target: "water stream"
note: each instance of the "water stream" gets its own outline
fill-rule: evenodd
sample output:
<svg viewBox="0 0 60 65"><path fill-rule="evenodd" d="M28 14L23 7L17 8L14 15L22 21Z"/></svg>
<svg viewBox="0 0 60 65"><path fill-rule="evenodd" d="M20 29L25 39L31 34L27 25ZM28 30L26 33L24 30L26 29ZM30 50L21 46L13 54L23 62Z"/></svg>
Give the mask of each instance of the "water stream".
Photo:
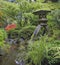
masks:
<svg viewBox="0 0 60 65"><path fill-rule="evenodd" d="M38 25L34 31L31 37L31 39L32 41L34 37L37 36L37 35L39 32L42 26L40 25Z"/></svg>

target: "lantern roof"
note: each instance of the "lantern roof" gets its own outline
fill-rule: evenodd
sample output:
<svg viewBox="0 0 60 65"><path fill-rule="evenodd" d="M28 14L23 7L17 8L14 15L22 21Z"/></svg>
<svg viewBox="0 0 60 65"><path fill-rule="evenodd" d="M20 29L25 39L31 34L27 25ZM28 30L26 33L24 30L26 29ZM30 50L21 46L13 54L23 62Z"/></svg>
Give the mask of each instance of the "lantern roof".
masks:
<svg viewBox="0 0 60 65"><path fill-rule="evenodd" d="M33 14L38 15L45 14L45 15L49 13L50 12L52 11L49 10L40 10L33 12Z"/></svg>

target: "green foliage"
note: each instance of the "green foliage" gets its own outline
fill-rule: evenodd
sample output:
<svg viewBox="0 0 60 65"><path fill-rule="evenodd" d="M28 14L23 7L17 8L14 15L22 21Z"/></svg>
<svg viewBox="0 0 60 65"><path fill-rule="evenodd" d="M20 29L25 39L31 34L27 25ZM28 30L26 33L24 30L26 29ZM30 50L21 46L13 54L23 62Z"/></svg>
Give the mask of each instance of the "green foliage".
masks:
<svg viewBox="0 0 60 65"><path fill-rule="evenodd" d="M26 41L27 40L31 39L31 35L33 34L33 30L34 31L36 26L26 26L22 28L19 32L19 37L23 37Z"/></svg>
<svg viewBox="0 0 60 65"><path fill-rule="evenodd" d="M20 7L19 5L20 9L20 11L23 12L28 12L32 11L32 8L30 3L26 1L23 1L19 3Z"/></svg>
<svg viewBox="0 0 60 65"><path fill-rule="evenodd" d="M47 57L49 61L50 65L51 64L59 63L60 61L60 40L57 40L52 37L50 38L48 38L47 42L48 40L47 45L48 43L47 48L48 53Z"/></svg>
<svg viewBox="0 0 60 65"><path fill-rule="evenodd" d="M10 34L11 38L16 38L16 34L18 34L17 37L18 38L20 39L22 36L25 40L29 40L31 37L31 36L33 33L36 27L37 26L26 26L24 27L20 28L22 29L15 29L8 31L8 34Z"/></svg>
<svg viewBox="0 0 60 65"><path fill-rule="evenodd" d="M34 41L29 43L28 48L29 46L28 51L27 55L28 53L28 58L31 58L31 64L32 62L36 65L41 65L41 61L45 58L43 57L47 57L50 63L50 64L54 64L55 63L60 62L59 59L60 61L60 39L59 41L60 37L60 29L59 31L60 27L60 9L59 11L60 7L60 2L54 3L50 2L46 3L41 3L45 0L38 0L35 2L29 2L25 0L17 0L13 3L9 2L6 0L0 0L0 21L4 23L6 22L8 23L16 21L17 22L18 30L15 30L15 29L8 32L10 34L11 34L12 37L16 38L14 35L14 33L16 33L20 36L18 36L19 40L22 36L25 40L29 40L31 39L31 35L32 35L34 30L35 30L37 24L38 26L38 20L37 22L38 16L33 15L32 13L37 10L50 10L53 12L49 15L48 16L48 22L49 20L48 24L50 27L51 30L53 30L49 32L49 33L53 31L53 35L49 38L49 36L47 40L45 36L44 38L42 37L41 36L40 40ZM9 45L4 45L4 40L7 36L5 31L2 29L0 29L0 46L4 47L2 48L8 51ZM18 16L20 16L22 16L21 17L21 21L20 18L20 17L19 18L18 20ZM19 57L21 53L22 56L22 54L21 52L19 55ZM20 13L22 14L19 14Z"/></svg>
<svg viewBox="0 0 60 65"><path fill-rule="evenodd" d="M6 31L4 29L0 29L0 46L3 46L4 45L4 41L7 36Z"/></svg>
<svg viewBox="0 0 60 65"><path fill-rule="evenodd" d="M39 41L30 42L30 43L28 47L29 50L28 50L28 57L31 58L31 62L33 62L35 65L41 65L41 62L46 55L47 51L46 48L48 48L46 47L46 38L44 37L44 38L42 36L41 39ZM44 38L45 38L45 39Z"/></svg>
<svg viewBox="0 0 60 65"><path fill-rule="evenodd" d="M13 22L16 18L15 17L18 13L20 9L19 10L19 6L16 5L18 4L8 2L6 1L0 1L0 7L1 5L0 10L3 14L0 19L2 23L3 20L3 24L4 23L8 22L6 23Z"/></svg>
<svg viewBox="0 0 60 65"><path fill-rule="evenodd" d="M48 17L49 21L48 24L54 28L55 27L56 28L60 28L60 13L59 15L60 11L60 10L56 10L52 11L50 15Z"/></svg>
<svg viewBox="0 0 60 65"><path fill-rule="evenodd" d="M48 52L48 59L50 64L52 64L60 62L59 59L60 61L60 47L56 46L58 47L55 46L53 47L51 47ZM60 43L59 42L59 44L60 44Z"/></svg>
<svg viewBox="0 0 60 65"><path fill-rule="evenodd" d="M32 13L24 13L23 15L26 19L24 26L25 24L28 25L38 25L37 19L38 21L38 16L36 16Z"/></svg>

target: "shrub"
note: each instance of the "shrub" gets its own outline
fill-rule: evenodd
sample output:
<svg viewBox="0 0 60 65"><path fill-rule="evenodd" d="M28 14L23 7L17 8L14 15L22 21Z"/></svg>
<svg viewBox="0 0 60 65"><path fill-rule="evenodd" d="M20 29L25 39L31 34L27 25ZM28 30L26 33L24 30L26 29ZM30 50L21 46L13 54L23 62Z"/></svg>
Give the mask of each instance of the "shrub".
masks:
<svg viewBox="0 0 60 65"><path fill-rule="evenodd" d="M48 24L54 28L60 28L60 13L59 15L60 11L60 10L53 10L49 16L48 17L49 21Z"/></svg>
<svg viewBox="0 0 60 65"><path fill-rule="evenodd" d="M60 62L60 41L58 40L53 40L55 39L51 40L52 41L48 42L48 59L50 64L55 64Z"/></svg>
<svg viewBox="0 0 60 65"><path fill-rule="evenodd" d="M22 37L27 40L29 40L31 38L31 34L32 35L34 30L36 26L25 26L27 27L23 27L19 32L19 37L21 38Z"/></svg>
<svg viewBox="0 0 60 65"><path fill-rule="evenodd" d="M0 29L0 46L3 46L5 38L7 37L6 31L4 29Z"/></svg>
<svg viewBox="0 0 60 65"><path fill-rule="evenodd" d="M29 48L28 54L28 58L32 59L31 60L31 62L32 62L36 65L41 65L41 62L46 55L46 38L45 40L42 36L41 39L38 41L31 42L29 45L29 46L28 50Z"/></svg>

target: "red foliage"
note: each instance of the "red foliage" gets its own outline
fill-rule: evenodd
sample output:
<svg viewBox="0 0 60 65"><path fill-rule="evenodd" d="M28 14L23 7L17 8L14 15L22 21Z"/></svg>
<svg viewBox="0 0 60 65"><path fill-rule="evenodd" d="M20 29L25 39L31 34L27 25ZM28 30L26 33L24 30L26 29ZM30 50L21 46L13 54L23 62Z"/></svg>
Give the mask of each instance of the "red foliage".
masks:
<svg viewBox="0 0 60 65"><path fill-rule="evenodd" d="M5 28L6 31L8 31L12 29L16 28L16 24L9 24L11 25L7 25Z"/></svg>

